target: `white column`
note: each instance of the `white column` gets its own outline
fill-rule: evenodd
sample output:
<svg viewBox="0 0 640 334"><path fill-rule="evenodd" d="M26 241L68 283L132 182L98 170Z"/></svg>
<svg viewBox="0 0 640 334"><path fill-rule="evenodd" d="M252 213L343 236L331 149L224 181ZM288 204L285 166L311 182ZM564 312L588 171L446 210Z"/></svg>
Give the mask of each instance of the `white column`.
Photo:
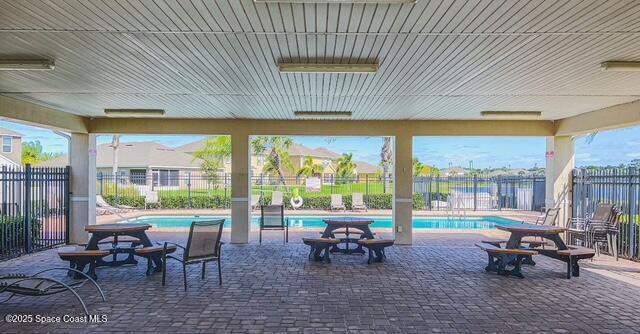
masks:
<svg viewBox="0 0 640 334"><path fill-rule="evenodd" d="M249 144L249 137L248 133L241 132L232 134L231 138L232 146L232 204L232 220L231 243L245 244L249 242L250 224L249 187L250 187L249 176L249 163L250 159Z"/></svg>
<svg viewBox="0 0 640 334"><path fill-rule="evenodd" d="M413 139L411 135L402 134L395 137L395 145L394 152L395 156L394 177L394 182L395 186L394 190L393 215L395 240L397 244L412 244L412 207L413 185L412 160L413 156L412 147L412 141Z"/></svg>
<svg viewBox="0 0 640 334"><path fill-rule="evenodd" d="M70 202L70 218L69 235L70 243L83 243L88 241L88 235L83 228L88 225L96 224L96 136L89 134L72 133L70 140L70 148L69 152L70 162L70 189L71 193Z"/></svg>
<svg viewBox="0 0 640 334"><path fill-rule="evenodd" d="M547 208L557 207L561 208L558 223L561 226L566 226L567 221L571 216L570 198L571 174L575 166L574 142L572 137L568 136L557 136L555 137L547 137L546 166L546 185L545 204Z"/></svg>

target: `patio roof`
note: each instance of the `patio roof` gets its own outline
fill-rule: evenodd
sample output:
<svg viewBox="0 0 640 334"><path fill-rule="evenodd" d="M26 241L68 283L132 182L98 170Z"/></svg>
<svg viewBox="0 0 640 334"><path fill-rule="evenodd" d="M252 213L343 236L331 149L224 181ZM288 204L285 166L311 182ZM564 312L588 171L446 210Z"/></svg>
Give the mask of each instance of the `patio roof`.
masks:
<svg viewBox="0 0 640 334"><path fill-rule="evenodd" d="M292 4L287 1L266 3L249 0L189 1L130 1L120 6L55 0L40 4L2 0L0 19L0 42L4 58L28 55L54 58L56 69L46 72L12 72L2 76L1 94L83 116L102 117L104 108L165 108L168 117L197 118L294 119L293 111L351 111L355 120L376 119L484 119L480 111L541 111L543 120L556 120L639 99L640 76L600 70L600 62L615 60L639 60L639 43L630 43L640 28L636 15L639 4L634 1L522 1L512 2L418 1L414 4ZM278 72L278 63L379 63L376 74L295 74Z"/></svg>

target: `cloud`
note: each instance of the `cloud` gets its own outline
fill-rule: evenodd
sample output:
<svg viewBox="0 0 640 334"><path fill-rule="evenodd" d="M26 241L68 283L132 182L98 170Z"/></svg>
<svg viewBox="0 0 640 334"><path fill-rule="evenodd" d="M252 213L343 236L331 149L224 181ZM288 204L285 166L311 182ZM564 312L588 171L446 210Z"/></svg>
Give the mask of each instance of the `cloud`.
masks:
<svg viewBox="0 0 640 334"><path fill-rule="evenodd" d="M632 146L636 146L640 145L640 141L634 140L630 140L632 141L627 141L627 145Z"/></svg>
<svg viewBox="0 0 640 334"><path fill-rule="evenodd" d="M632 153L627 153L626 155L627 157L636 158L640 158L640 152L634 152Z"/></svg>

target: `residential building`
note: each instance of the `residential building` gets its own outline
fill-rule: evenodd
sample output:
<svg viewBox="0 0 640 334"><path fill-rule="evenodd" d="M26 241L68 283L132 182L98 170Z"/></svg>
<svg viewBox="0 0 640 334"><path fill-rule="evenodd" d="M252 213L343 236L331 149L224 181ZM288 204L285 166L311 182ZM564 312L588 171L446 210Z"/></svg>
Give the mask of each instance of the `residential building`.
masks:
<svg viewBox="0 0 640 334"><path fill-rule="evenodd" d="M0 128L0 136L2 140L2 148L0 152L0 166L16 167L21 165L22 147L22 139L23 135L14 131L4 128Z"/></svg>

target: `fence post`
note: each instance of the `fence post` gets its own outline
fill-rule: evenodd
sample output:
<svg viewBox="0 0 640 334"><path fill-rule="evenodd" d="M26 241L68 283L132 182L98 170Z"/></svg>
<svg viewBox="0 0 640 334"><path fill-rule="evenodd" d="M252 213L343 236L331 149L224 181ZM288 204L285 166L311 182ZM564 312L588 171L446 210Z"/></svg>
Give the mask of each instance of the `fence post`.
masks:
<svg viewBox="0 0 640 334"><path fill-rule="evenodd" d="M118 179L118 174L117 171L114 175L114 187L115 195L114 193L115 199L115 204L117 205L119 204L118 187L119 180Z"/></svg>
<svg viewBox="0 0 640 334"><path fill-rule="evenodd" d="M188 172L187 186L188 190L188 198L189 208L192 208L192 203L191 186L191 172Z"/></svg>
<svg viewBox="0 0 640 334"><path fill-rule="evenodd" d="M71 167L66 165L65 169L64 182L63 196L64 194L64 204L65 226L65 244L69 244L70 220L70 199L71 195L70 188L70 171Z"/></svg>
<svg viewBox="0 0 640 334"><path fill-rule="evenodd" d="M100 195L103 196L104 182L102 171L98 173L98 178L100 182ZM68 165L67 167L69 167Z"/></svg>
<svg viewBox="0 0 640 334"><path fill-rule="evenodd" d="M331 174L331 182L332 180L330 188L330 194L333 194L333 188L335 183L335 179L333 174Z"/></svg>
<svg viewBox="0 0 640 334"><path fill-rule="evenodd" d="M365 196L368 196L369 185L368 174L366 174L365 177Z"/></svg>
<svg viewBox="0 0 640 334"><path fill-rule="evenodd" d="M474 175L473 180L474 184L473 185L473 197L474 202L473 205L473 210L476 211L477 211L477 188L478 182L477 175Z"/></svg>
<svg viewBox="0 0 640 334"><path fill-rule="evenodd" d="M31 253L32 249L31 226L31 190L32 168L30 164L25 165L25 184L24 203L23 207L24 207L24 237L25 253Z"/></svg>
<svg viewBox="0 0 640 334"><path fill-rule="evenodd" d="M635 217L638 213L637 210L638 196L637 183L638 169L631 167L628 169L629 177L629 184L628 205L628 209L629 241L629 257L635 258L637 242L636 237L636 221Z"/></svg>
<svg viewBox="0 0 640 334"><path fill-rule="evenodd" d="M502 199L501 182L501 176L499 176L496 178L497 188L497 206L499 211L501 211L502 203L501 204Z"/></svg>

